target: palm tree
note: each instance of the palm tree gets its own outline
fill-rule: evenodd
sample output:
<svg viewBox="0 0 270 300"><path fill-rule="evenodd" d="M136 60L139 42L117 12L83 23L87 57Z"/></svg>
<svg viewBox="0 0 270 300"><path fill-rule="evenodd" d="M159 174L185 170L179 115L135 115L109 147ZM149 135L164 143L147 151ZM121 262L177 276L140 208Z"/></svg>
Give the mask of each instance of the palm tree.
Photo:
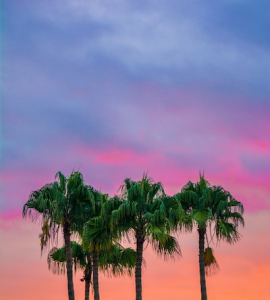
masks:
<svg viewBox="0 0 270 300"><path fill-rule="evenodd" d="M91 253L84 251L81 245L71 240L71 249L73 265L75 273L78 268L84 270L84 277L80 280L85 282L85 300L89 300L90 283L91 281L92 268ZM64 245L63 247L59 248L54 247L50 250L47 258L48 266L53 272L55 274L64 274L66 270L66 250Z"/></svg>
<svg viewBox="0 0 270 300"><path fill-rule="evenodd" d="M135 264L136 252L130 248L125 249L119 244L114 240L118 238L117 236L117 232L110 229L109 222L109 218L103 219L105 218L100 215L90 219L89 221L85 223L82 238L83 244L83 248L92 253L93 267L93 280L94 296L94 300L100 300L99 287L99 281L98 270L99 266L104 272L110 273L116 276L118 275L122 275L126 273L131 275L131 271ZM104 210L106 202L100 207L100 214Z"/></svg>
<svg viewBox="0 0 270 300"><path fill-rule="evenodd" d="M83 235L82 233L83 248L92 253L93 267L93 280L94 296L94 300L100 300L99 289L99 278L98 273L99 261L100 253L103 251L107 252L111 250L113 243L113 236L108 225L103 222L100 216L95 216L85 223L84 228ZM101 206L98 207L101 209Z"/></svg>
<svg viewBox="0 0 270 300"><path fill-rule="evenodd" d="M110 251L100 251L99 256L99 260L98 264L101 271L108 275L118 276L128 274L126 275L131 275L135 265L136 254L134 250L130 248L123 248L121 245L115 244L110 248ZM93 265L92 253L84 250L81 244L72 241L71 244L73 262L73 266L75 271L79 268L84 271L84 277L80 280L85 282L85 300L89 300L91 277L92 279L92 263ZM50 251L47 258L48 266L52 270L54 274L64 274L66 269L66 256L65 245L61 248L53 247Z"/></svg>
<svg viewBox="0 0 270 300"><path fill-rule="evenodd" d="M142 300L142 274L143 248L145 241L149 242L157 253L162 255L169 256L180 255L180 248L175 238L169 235L169 230L166 206L163 200L165 195L161 182L155 183L145 173L141 181L133 181L130 179L125 179L124 184L121 188L121 197L119 200L116 196L105 204L106 208L102 212L111 212L110 229L118 231L118 236L133 233L136 241L136 261L135 274L136 296L136 300Z"/></svg>
<svg viewBox="0 0 270 300"><path fill-rule="evenodd" d="M75 300L73 282L71 244L70 237L72 232L78 232L82 231L84 220L88 219L92 216L95 209L95 198L99 197L99 193L90 186L84 185L83 175L79 172L73 172L68 179L60 172L58 172L55 177L56 181L52 183L44 185L41 189L32 192L29 197L28 201L23 205L23 217L32 216L32 220L35 221L41 216L42 222L42 234L40 235L41 247L41 252L50 241L54 241L60 228L62 228L64 238L66 255L68 291L69 300Z"/></svg>
<svg viewBox="0 0 270 300"><path fill-rule="evenodd" d="M212 250L209 246L205 249L205 243L207 228L210 228L211 239L216 238L218 243L223 240L231 244L239 240L241 236L238 231L238 225L244 225L243 213L244 211L242 203L233 198L231 194L220 186L211 186L209 182L205 180L204 176L200 174L200 181L196 183L189 182L182 188L181 193L175 195L181 204L181 208L185 210L196 226L199 236L199 264L200 274L201 296L201 300L207 300L206 282L205 278L206 272L211 266L218 269L218 266L214 256Z"/></svg>
<svg viewBox="0 0 270 300"><path fill-rule="evenodd" d="M101 194L101 201L97 202L95 213L84 225L83 231L81 232L82 240L82 244L84 249L92 254L93 268L93 280L94 296L94 300L100 300L99 289L99 283L98 270L99 262L98 264L99 258L99 252L103 250L108 251L110 250L112 243L112 237L113 237L108 225L104 223L101 219L100 215L103 207L108 200L108 194Z"/></svg>

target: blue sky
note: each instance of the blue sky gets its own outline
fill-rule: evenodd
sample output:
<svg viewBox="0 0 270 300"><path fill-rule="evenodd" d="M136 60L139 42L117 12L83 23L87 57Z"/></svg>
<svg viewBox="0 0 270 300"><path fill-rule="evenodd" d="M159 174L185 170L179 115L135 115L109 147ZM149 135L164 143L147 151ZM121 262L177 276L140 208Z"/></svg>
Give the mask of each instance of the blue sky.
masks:
<svg viewBox="0 0 270 300"><path fill-rule="evenodd" d="M269 209L269 191L270 165L269 34L269 3L265 1L221 1L217 2L201 1L95 1L29 1L23 0L2 2L2 209L3 213L20 211L30 192L53 180L54 174L60 170L68 176L73 169L80 169L89 183L109 193L115 193L125 177L140 178L145 170L156 180L161 180L169 193L177 192L188 180L196 181L200 171L204 171L211 183L223 185L246 203L249 209ZM252 194L259 195L255 203Z"/></svg>

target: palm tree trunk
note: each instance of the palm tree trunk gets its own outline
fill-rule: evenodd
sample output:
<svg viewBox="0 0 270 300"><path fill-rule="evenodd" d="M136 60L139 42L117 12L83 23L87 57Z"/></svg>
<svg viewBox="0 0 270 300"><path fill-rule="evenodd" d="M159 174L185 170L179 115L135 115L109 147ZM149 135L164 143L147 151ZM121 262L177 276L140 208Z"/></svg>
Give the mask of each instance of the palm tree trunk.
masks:
<svg viewBox="0 0 270 300"><path fill-rule="evenodd" d="M91 260L87 265L85 271L84 277L85 281L85 300L89 300L90 292L90 285L91 281L92 269Z"/></svg>
<svg viewBox="0 0 270 300"><path fill-rule="evenodd" d="M201 294L201 300L207 300L207 295L206 284L205 273L204 254L204 246L206 229L204 228L198 228L199 238L199 258L200 276Z"/></svg>
<svg viewBox="0 0 270 300"><path fill-rule="evenodd" d="M136 257L135 276L136 294L136 300L142 300L142 266L143 250L144 238L140 232L136 233L137 246L136 249L137 252Z"/></svg>
<svg viewBox="0 0 270 300"><path fill-rule="evenodd" d="M90 290L90 280L86 279L85 280L85 300L89 300Z"/></svg>
<svg viewBox="0 0 270 300"><path fill-rule="evenodd" d="M64 226L64 237L66 253L66 260L67 272L68 290L68 294L69 300L75 300L74 290L73 281L73 268L71 248L70 235L71 235L70 230L70 226L68 222L66 222Z"/></svg>
<svg viewBox="0 0 270 300"><path fill-rule="evenodd" d="M94 295L94 300L100 300L99 292L99 288L98 273L98 253L95 249L93 252L93 279Z"/></svg>

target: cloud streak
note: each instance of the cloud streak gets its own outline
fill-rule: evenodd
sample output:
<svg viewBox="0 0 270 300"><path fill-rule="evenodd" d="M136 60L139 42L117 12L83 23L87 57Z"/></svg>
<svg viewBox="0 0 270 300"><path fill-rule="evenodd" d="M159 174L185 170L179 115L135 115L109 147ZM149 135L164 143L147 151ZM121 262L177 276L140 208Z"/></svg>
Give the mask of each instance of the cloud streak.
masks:
<svg viewBox="0 0 270 300"><path fill-rule="evenodd" d="M37 1L24 0L3 3L2 76L2 118L1 215L10 215L19 213L30 192L54 180L54 174L60 170L68 176L73 169L81 169L88 183L107 193L114 194L127 176L138 180L146 170L157 181L162 181L169 194L177 193L188 180L196 181L200 171L204 171L209 182L223 186L244 203L247 211L269 210L270 202L269 180L270 172L269 73L268 29L267 2L262 0L255 4L251 1L222 1L218 3L174 1L165 4L161 1L89 1L80 0L50 1L50 5Z"/></svg>

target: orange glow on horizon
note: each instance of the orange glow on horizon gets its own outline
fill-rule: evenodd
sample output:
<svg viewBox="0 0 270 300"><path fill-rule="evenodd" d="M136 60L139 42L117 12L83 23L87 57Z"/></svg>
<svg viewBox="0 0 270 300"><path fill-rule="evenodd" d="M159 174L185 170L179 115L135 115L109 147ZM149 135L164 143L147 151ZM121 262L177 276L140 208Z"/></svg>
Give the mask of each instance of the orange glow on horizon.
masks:
<svg viewBox="0 0 270 300"><path fill-rule="evenodd" d="M270 227L270 212L265 212L245 214L246 227L241 229L242 239L234 245L223 243L213 250L220 266L220 270L218 274L207 278L208 298L222 300L228 299L235 300L268 300L270 295L269 277L270 271L270 260L269 256L270 242L268 238ZM22 299L20 300L37 299L43 300L54 299L62 300L67 299L66 277L54 275L47 269L46 253L40 258L38 234L40 231L39 224L34 224L27 220L16 219L10 220L1 220L1 240L5 242L1 246L1 269L0 273L1 283L1 295L5 300ZM192 300L200 298L197 234L195 229L192 234L179 235L183 258L173 261L165 261L157 256L152 250L150 244L145 251L146 268L143 269L143 300L179 299ZM135 293L134 278L125 277L119 278L109 278L100 274L100 289L101 299L119 300L134 299ZM74 277L76 299L82 299L84 295L84 285L79 279L83 276L80 270Z"/></svg>

